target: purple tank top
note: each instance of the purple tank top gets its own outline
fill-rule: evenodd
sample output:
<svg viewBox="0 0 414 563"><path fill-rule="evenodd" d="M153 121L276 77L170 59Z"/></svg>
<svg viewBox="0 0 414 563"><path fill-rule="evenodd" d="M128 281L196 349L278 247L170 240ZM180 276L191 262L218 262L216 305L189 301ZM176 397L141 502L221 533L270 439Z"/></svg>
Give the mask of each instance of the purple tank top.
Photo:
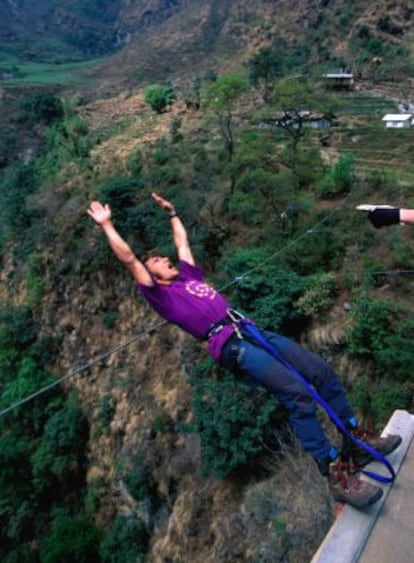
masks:
<svg viewBox="0 0 414 563"><path fill-rule="evenodd" d="M224 297L212 287L205 283L203 271L197 266L193 266L184 261L179 261L179 276L167 285L160 284L154 279L154 286L150 287L137 283L139 290L152 307L164 318L170 322L177 325L198 339L203 339L211 326L225 318L230 305ZM221 351L224 344L234 331L233 325L225 325L219 332L209 338L207 346L208 351L215 361L219 361Z"/></svg>

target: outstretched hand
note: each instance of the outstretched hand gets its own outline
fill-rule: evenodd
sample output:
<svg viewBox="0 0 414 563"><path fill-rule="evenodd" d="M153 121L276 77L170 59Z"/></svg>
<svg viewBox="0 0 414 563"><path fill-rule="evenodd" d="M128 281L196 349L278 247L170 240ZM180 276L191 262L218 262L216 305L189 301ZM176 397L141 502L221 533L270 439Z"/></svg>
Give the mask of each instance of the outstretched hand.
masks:
<svg viewBox="0 0 414 563"><path fill-rule="evenodd" d="M400 223L400 209L398 208L387 205L381 205L363 204L357 206L356 209L367 213L367 217L374 227L378 229L384 226L393 225Z"/></svg>
<svg viewBox="0 0 414 563"><path fill-rule="evenodd" d="M102 225L111 219L111 212L110 208L108 204L103 205L97 201L92 201L89 208L87 210L88 215L94 220L97 224Z"/></svg>
<svg viewBox="0 0 414 563"><path fill-rule="evenodd" d="M151 196L156 202L159 206L163 208L165 211L170 212L174 211L174 206L169 202L156 193L154 191L151 195Z"/></svg>

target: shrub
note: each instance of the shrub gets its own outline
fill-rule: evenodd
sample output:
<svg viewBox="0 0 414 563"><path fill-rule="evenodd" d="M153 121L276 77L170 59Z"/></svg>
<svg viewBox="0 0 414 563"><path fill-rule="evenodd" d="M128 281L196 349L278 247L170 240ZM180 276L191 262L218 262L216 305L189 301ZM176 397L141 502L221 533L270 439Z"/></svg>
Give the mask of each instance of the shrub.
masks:
<svg viewBox="0 0 414 563"><path fill-rule="evenodd" d="M385 343L388 338L393 326L393 319L396 312L396 306L393 301L384 299L377 299L373 300L363 294L355 303L352 313L353 323L347 332L349 350L351 354L377 359L379 353L381 354Z"/></svg>
<svg viewBox="0 0 414 563"><path fill-rule="evenodd" d="M235 288L232 302L235 307L240 309L250 316L263 328L279 330L298 318L298 313L293 306L294 301L300 296L303 288L303 283L300 277L293 271L279 264L269 261L270 252L265 249L243 249L233 253L231 257L222 260L221 268L233 279L237 279L238 283Z"/></svg>
<svg viewBox="0 0 414 563"><path fill-rule="evenodd" d="M182 119L180 118L174 118L171 122L171 123L169 131L170 135L171 143L177 143L183 139L183 134L181 133Z"/></svg>
<svg viewBox="0 0 414 563"><path fill-rule="evenodd" d="M132 466L127 471L124 479L130 493L138 502L151 496L154 484L150 473L145 465L142 455L139 453L132 459Z"/></svg>
<svg viewBox="0 0 414 563"><path fill-rule="evenodd" d="M395 323L391 331L386 334L381 348L376 351L376 358L378 365L382 372L394 380L406 381L410 381L410 375L414 369L414 350L413 346L414 338L414 319L404 319Z"/></svg>
<svg viewBox="0 0 414 563"><path fill-rule="evenodd" d="M413 245L411 240L405 240L401 232L397 230L397 231L390 233L390 252L392 255L395 266L404 269L414 269L414 260Z"/></svg>
<svg viewBox="0 0 414 563"><path fill-rule="evenodd" d="M270 173L260 169L246 171L238 182L238 188L250 196L252 201L257 200L257 195L259 195L259 201L261 208L265 211L267 215L279 216L282 211L286 209L289 203L294 197L298 184L295 175L290 171L284 171L277 174Z"/></svg>
<svg viewBox="0 0 414 563"><path fill-rule="evenodd" d="M256 199L249 194L240 192L236 192L229 201L228 208L228 212L235 218L242 221L247 225L253 225L259 223L260 217L257 206Z"/></svg>
<svg viewBox="0 0 414 563"><path fill-rule="evenodd" d="M308 317L317 317L320 313L325 311L331 307L334 301L337 289L336 279L334 273L318 273L308 277L304 282L305 290L303 295L296 301L295 306L299 312Z"/></svg>
<svg viewBox="0 0 414 563"><path fill-rule="evenodd" d="M113 399L109 393L105 393L100 399L99 409L99 413L98 415L100 424L102 428L107 428L111 422L116 409Z"/></svg>
<svg viewBox="0 0 414 563"><path fill-rule="evenodd" d="M356 180L355 163L355 156L351 153L345 153L340 155L338 160L333 167L325 176L318 187L318 193L322 196L326 196L331 197L343 193L349 192L353 186Z"/></svg>
<svg viewBox="0 0 414 563"><path fill-rule="evenodd" d="M43 276L43 269L42 256L38 253L32 253L28 258L26 264L26 270L25 281L27 289L27 304L33 307L39 304L43 294L45 284Z"/></svg>
<svg viewBox="0 0 414 563"><path fill-rule="evenodd" d="M11 237L18 235L22 235L30 226L34 217L34 210L28 205L28 196L36 192L38 185L38 180L36 176L34 168L31 164L19 164L10 169L3 179L0 180L0 195L2 202L0 210L0 236Z"/></svg>
<svg viewBox="0 0 414 563"><path fill-rule="evenodd" d="M119 515L114 522L107 536L101 544L99 550L102 563L144 563L148 540L144 525L139 519L126 518Z"/></svg>
<svg viewBox="0 0 414 563"><path fill-rule="evenodd" d="M28 546L19 546L14 550L5 555L2 559L2 563L33 563L34 559L33 558L33 553Z"/></svg>
<svg viewBox="0 0 414 563"><path fill-rule="evenodd" d="M142 172L143 168L143 157L141 152L138 148L129 154L126 161L126 167L128 171L134 176L140 176Z"/></svg>
<svg viewBox="0 0 414 563"><path fill-rule="evenodd" d="M17 156L19 145L17 135L13 132L9 130L3 129L2 136L0 140L0 169L10 164Z"/></svg>
<svg viewBox="0 0 414 563"><path fill-rule="evenodd" d="M154 84L147 87L144 92L144 99L146 103L148 103L153 110L158 113L162 113L168 105L172 104L175 99L175 95L174 90L171 84L167 83L166 85Z"/></svg>
<svg viewBox="0 0 414 563"><path fill-rule="evenodd" d="M247 63L249 74L249 80L254 87L262 86L263 90L263 97L265 101L269 101L270 94L272 86L277 78L281 77L286 69L286 58L287 48L286 41L280 37L276 37L270 46L263 47L254 55L250 59Z"/></svg>
<svg viewBox="0 0 414 563"><path fill-rule="evenodd" d="M138 194L142 191L144 184L143 180L139 177L118 177L110 180L101 186L101 197L104 202L110 205L113 219L122 235L128 234L135 229L139 230L142 226L142 219L138 212L138 208L136 203Z"/></svg>
<svg viewBox="0 0 414 563"><path fill-rule="evenodd" d="M397 405L399 409L412 409L413 393L412 385L396 383L383 382L375 391L372 396L371 401L371 409L375 417L376 423L380 429L382 428L396 408Z"/></svg>
<svg viewBox="0 0 414 563"><path fill-rule="evenodd" d="M309 274L319 270L323 270L328 271L334 269L340 265L344 256L345 244L343 238L337 236L337 233L330 222L323 223L321 218L324 214L317 214L314 219L315 223L320 222L316 226L306 232L306 235L297 240L296 244L292 247L286 257L286 263L302 274Z"/></svg>
<svg viewBox="0 0 414 563"><path fill-rule="evenodd" d="M52 383L53 379L40 368L35 360L29 356L21 358L17 365L17 372L12 379L3 385L0 397L0 405L5 408L17 402L34 393L39 389ZM22 406L15 410L13 414L26 424L35 428L39 425L46 400L45 397L40 397L34 401L31 401L28 405Z"/></svg>
<svg viewBox="0 0 414 563"><path fill-rule="evenodd" d="M193 406L194 420L186 430L198 433L200 439L203 470L204 475L212 474L219 478L224 478L240 466L249 464L254 456L263 450L265 433L269 426L276 423L276 415L278 411L278 404L274 396L260 388L254 388L240 382L233 376L226 373L220 379L215 381L207 378L208 374L213 368L208 361L203 365L198 367L190 378L190 382L194 388L193 395Z"/></svg>
<svg viewBox="0 0 414 563"><path fill-rule="evenodd" d="M72 392L63 407L54 414L47 420L39 445L31 457L32 465L33 480L35 487L39 492L47 490L54 481L64 490L64 484L70 488L70 478L82 474L81 470L84 463L84 451L88 437L89 427L86 419L81 410L77 394Z"/></svg>
<svg viewBox="0 0 414 563"><path fill-rule="evenodd" d="M37 329L33 317L32 311L28 307L20 306L21 307L9 308L0 308L0 349L4 349L15 345L24 348L33 343L36 339Z"/></svg>
<svg viewBox="0 0 414 563"><path fill-rule="evenodd" d="M98 551L99 547L100 533L88 516L82 513L72 516L62 509L55 509L49 532L44 538L41 543L40 550L40 563L74 563L99 563L99 558Z"/></svg>
<svg viewBox="0 0 414 563"><path fill-rule="evenodd" d="M52 92L42 92L29 97L23 98L21 105L22 113L19 119L31 122L35 121L36 122L42 121L48 125L55 121L62 120L64 116L64 107L62 101L58 95Z"/></svg>

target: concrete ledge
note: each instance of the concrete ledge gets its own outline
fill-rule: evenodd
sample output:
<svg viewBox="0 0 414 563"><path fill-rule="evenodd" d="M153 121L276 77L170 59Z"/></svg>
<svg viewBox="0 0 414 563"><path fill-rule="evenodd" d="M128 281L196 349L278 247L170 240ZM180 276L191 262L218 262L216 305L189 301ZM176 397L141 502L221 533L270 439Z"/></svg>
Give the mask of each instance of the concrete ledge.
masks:
<svg viewBox="0 0 414 563"><path fill-rule="evenodd" d="M365 510L358 510L348 505L344 505L343 509L328 533L325 539L312 559L311 563L356 563L376 522L382 507L386 500L394 484L380 484L384 491L382 498L376 503ZM408 450L414 434L414 416L403 410L395 410L382 434L401 434L402 442L398 449L387 457L397 474ZM388 472L384 474L384 467L378 462L373 462L367 467L374 471L388 476ZM366 476L362 476L362 478L377 483Z"/></svg>

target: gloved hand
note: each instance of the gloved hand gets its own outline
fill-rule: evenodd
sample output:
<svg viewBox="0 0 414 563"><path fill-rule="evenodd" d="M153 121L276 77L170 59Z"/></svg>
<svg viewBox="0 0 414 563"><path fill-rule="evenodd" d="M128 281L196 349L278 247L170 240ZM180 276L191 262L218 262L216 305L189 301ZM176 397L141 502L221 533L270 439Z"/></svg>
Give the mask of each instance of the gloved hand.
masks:
<svg viewBox="0 0 414 563"><path fill-rule="evenodd" d="M398 208L386 205L381 205L364 204L357 206L358 210L367 212L367 217L376 229L380 228L384 226L395 225L400 223L400 209Z"/></svg>

